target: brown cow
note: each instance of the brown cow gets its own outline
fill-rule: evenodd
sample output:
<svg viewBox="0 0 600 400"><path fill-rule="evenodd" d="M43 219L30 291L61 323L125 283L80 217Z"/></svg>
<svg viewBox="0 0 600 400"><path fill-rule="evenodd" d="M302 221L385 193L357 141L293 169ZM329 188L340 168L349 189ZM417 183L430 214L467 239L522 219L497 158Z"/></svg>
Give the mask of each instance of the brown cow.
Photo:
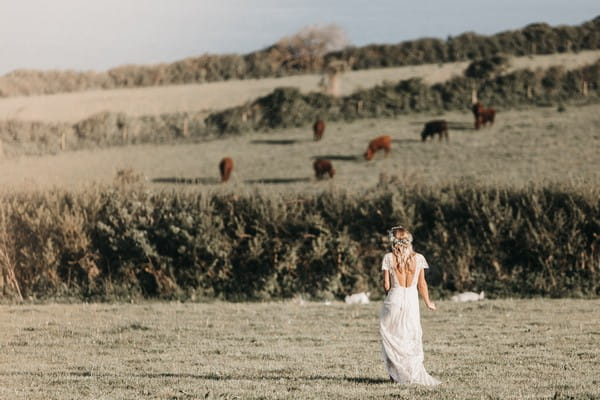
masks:
<svg viewBox="0 0 600 400"><path fill-rule="evenodd" d="M479 128L484 126L488 123L493 126L496 111L492 108L485 108L480 102L473 104L472 109L475 119L475 129L479 129Z"/></svg>
<svg viewBox="0 0 600 400"><path fill-rule="evenodd" d="M391 138L388 134L384 136L381 136L371 140L365 153L364 154L364 158L367 160L371 160L374 156L376 152L383 149L386 157L389 155L391 148Z"/></svg>
<svg viewBox="0 0 600 400"><path fill-rule="evenodd" d="M331 179L335 174L335 170L332 165L331 161L323 159L317 159L313 164L314 169L316 178L319 179L323 178L325 174L328 174Z"/></svg>
<svg viewBox="0 0 600 400"><path fill-rule="evenodd" d="M325 127L325 123L322 119L318 118L315 122L313 126L313 133L314 133L313 138L316 142L317 141L321 140L324 133Z"/></svg>
<svg viewBox="0 0 600 400"><path fill-rule="evenodd" d="M446 120L433 120L426 123L422 132L421 133L422 140L424 143L429 136L433 138L435 134L439 134L439 138L440 142L444 137L447 141L449 140L448 135L448 126Z"/></svg>
<svg viewBox="0 0 600 400"><path fill-rule="evenodd" d="M228 157L224 157L220 162L219 165L219 169L221 177L221 181L223 182L227 182L229 180L231 173L233 169L233 162L232 158Z"/></svg>

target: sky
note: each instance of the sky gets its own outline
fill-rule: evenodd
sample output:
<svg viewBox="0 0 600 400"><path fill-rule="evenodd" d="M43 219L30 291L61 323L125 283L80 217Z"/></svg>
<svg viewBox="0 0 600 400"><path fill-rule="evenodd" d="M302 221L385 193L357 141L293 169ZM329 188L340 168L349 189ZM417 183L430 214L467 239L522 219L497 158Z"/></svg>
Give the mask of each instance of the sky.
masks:
<svg viewBox="0 0 600 400"><path fill-rule="evenodd" d="M488 34L519 28L534 22L544 22L554 25L576 25L600 15L600 0L373 0L102 0L0 0L0 75L19 68L44 69L104 70L124 64L149 64L174 61L207 53L246 53L263 48L309 25L335 23L347 32L351 44L359 46L374 43L394 43L424 37L444 38L467 31Z"/></svg>

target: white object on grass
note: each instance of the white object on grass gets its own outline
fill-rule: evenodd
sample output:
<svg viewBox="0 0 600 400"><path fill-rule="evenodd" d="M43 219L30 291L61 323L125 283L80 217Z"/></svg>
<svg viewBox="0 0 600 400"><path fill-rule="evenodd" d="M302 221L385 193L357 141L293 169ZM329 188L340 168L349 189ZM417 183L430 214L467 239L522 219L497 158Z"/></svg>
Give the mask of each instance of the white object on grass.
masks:
<svg viewBox="0 0 600 400"><path fill-rule="evenodd" d="M360 292L362 293L358 293L350 295L345 297L345 303L348 304L369 304L369 300L370 292Z"/></svg>
<svg viewBox="0 0 600 400"><path fill-rule="evenodd" d="M455 302L463 302L476 301L483 300L484 298L484 292L482 291L478 294L474 292L466 292L460 293L451 297L451 300Z"/></svg>

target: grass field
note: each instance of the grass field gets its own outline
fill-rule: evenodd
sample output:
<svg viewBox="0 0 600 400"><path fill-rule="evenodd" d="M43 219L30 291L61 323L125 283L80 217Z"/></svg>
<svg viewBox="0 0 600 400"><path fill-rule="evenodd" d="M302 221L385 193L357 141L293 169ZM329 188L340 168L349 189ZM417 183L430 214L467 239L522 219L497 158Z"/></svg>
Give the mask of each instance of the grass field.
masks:
<svg viewBox="0 0 600 400"><path fill-rule="evenodd" d="M119 169L131 168L147 177L149 188L203 191L227 190L246 191L260 188L275 192L320 190L324 188L358 190L372 187L378 183L382 174L399 183L408 181L431 185L455 182L477 182L492 185L517 185L558 183L581 183L597 187L600 182L600 156L597 150L600 146L600 105L570 107L562 113L554 107L499 111L495 126L476 131L472 127L472 115L467 112L453 112L440 115L414 114L391 119L377 119L329 123L323 141L313 142L311 129L299 128L251 134L199 143L185 143L169 145L144 145L62 153L55 155L0 160L0 186L5 190L47 189L53 187L79 188L93 182L105 184L112 182ZM425 121L442 117L450 122L449 143L434 141L420 142L420 132ZM380 154L370 163L361 158L370 138L388 133L393 139L391 156L386 159ZM315 157L331 159L337 172L333 180L316 181L313 176L312 164ZM235 166L231 181L222 186L218 181L218 161L225 156L232 156Z"/></svg>
<svg viewBox="0 0 600 400"><path fill-rule="evenodd" d="M379 301L366 306L349 306L342 303L223 303L202 304L182 303L42 305L0 306L0 346L0 399L210 399L283 398L314 399L337 398L469 399L600 399L600 348L597 344L600 337L599 300L515 300L507 299L468 303L437 302L438 312L429 312L422 308L426 370L444 382L439 387L399 386L389 382L381 360L378 326Z"/></svg>
<svg viewBox="0 0 600 400"><path fill-rule="evenodd" d="M318 85L322 75L302 75L281 78L255 79L197 84L110 90L98 90L50 95L0 98L0 119L17 119L60 122L75 122L102 111L122 112L134 116L182 112L195 112L211 110L218 110L238 105L269 93L278 86L295 86L306 92L320 90ZM435 83L445 81L453 76L462 74L469 62L423 65L392 68L351 71L342 75L340 81L341 94L346 95L360 88L369 88L386 80L393 81L415 77L422 77L426 83ZM600 58L600 51L587 51L578 53L562 53L558 54L511 58L510 70L529 68L546 68L553 65L559 65L569 69L576 68L593 62Z"/></svg>

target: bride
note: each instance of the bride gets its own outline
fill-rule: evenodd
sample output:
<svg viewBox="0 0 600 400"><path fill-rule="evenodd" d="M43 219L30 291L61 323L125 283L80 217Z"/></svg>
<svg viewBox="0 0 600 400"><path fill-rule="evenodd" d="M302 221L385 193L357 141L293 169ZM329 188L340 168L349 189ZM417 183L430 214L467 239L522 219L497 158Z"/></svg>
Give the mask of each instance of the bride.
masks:
<svg viewBox="0 0 600 400"><path fill-rule="evenodd" d="M384 288L387 293L380 316L380 331L382 339L382 350L385 366L392 381L399 383L413 383L427 385L435 385L442 383L428 374L423 365L424 356L422 342L422 333L417 288L423 298L427 307L431 310L436 310L435 304L429 300L427 285L424 274L424 269L428 268L427 262L421 254L414 252L412 245L412 234L406 229L398 225L389 231L393 251L384 255L382 266L384 274Z"/></svg>

